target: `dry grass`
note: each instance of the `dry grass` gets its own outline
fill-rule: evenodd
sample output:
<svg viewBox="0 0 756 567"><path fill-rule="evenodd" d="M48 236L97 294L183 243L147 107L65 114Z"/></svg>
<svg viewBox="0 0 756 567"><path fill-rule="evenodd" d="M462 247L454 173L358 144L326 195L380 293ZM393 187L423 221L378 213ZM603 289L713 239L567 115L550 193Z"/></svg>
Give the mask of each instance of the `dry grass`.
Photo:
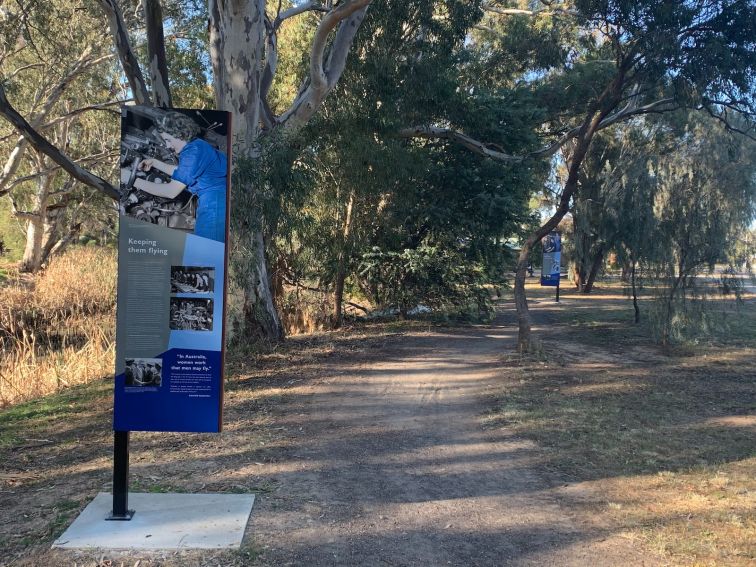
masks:
<svg viewBox="0 0 756 567"><path fill-rule="evenodd" d="M45 271L35 278L24 280L16 279L0 291L0 407L54 392L71 385L84 383L112 372L114 351L114 319L116 275L115 254L110 250L90 248L76 248L53 260Z"/></svg>
<svg viewBox="0 0 756 567"><path fill-rule="evenodd" d="M326 294L295 287L287 287L284 292L279 310L282 322L286 331L287 335L309 334L331 328L332 300Z"/></svg>
<svg viewBox="0 0 756 567"><path fill-rule="evenodd" d="M553 476L569 507L585 511L595 521L596 529L620 533L664 557L664 564L692 566L744 566L756 563L756 317L756 303L750 298L737 310L728 310L721 334L710 334L705 341L683 347L662 348L655 345L647 328L632 325L632 307L625 302L575 295L558 306L548 301L549 293L531 289L529 295L539 298L537 319L549 321L541 328L546 350L538 361L513 358L506 363L509 376L490 424L505 427L546 447L548 458L543 468Z"/></svg>
<svg viewBox="0 0 756 567"><path fill-rule="evenodd" d="M653 475L637 476L606 483L607 511L614 523L664 557L673 565L720 565L741 566L752 565L756 557L756 518L753 513L756 503L756 457L731 463L697 467L688 471L663 471Z"/></svg>

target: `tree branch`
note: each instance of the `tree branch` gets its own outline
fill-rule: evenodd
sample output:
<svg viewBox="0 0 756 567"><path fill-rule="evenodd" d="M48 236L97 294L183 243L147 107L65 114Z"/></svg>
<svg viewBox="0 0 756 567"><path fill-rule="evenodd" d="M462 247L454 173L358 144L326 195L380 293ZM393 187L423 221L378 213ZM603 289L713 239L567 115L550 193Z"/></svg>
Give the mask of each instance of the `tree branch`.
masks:
<svg viewBox="0 0 756 567"><path fill-rule="evenodd" d="M62 167L69 175L82 182L103 192L114 199L118 199L120 195L119 191L111 184L79 166L42 136L13 108L7 98L2 84L0 84L0 115L4 116L11 124L17 128L24 137L34 148L48 156Z"/></svg>
<svg viewBox="0 0 756 567"><path fill-rule="evenodd" d="M315 11L327 13L331 9L317 1L311 0L312 1L305 2L278 13L276 17L273 21L273 29L278 30L283 21L309 11Z"/></svg>
<svg viewBox="0 0 756 567"><path fill-rule="evenodd" d="M16 75L22 72L31 68L44 67L44 63L30 63L32 64L25 65L18 68L13 71L6 76L5 80L8 81L12 80Z"/></svg>
<svg viewBox="0 0 756 567"><path fill-rule="evenodd" d="M104 103L89 105L72 110L61 116L36 127L38 131L46 129L56 125L62 122L89 111L96 110L107 110L113 106L120 106L134 100L132 99L128 99L124 100L117 100ZM12 134L0 137L0 143L7 141L14 136ZM109 111L115 113L120 115L120 111Z"/></svg>
<svg viewBox="0 0 756 567"><path fill-rule="evenodd" d="M486 32L496 36L503 39L506 35L502 33L489 26L481 24L477 24L472 27L477 30Z"/></svg>
<svg viewBox="0 0 756 567"><path fill-rule="evenodd" d="M20 184L45 176L60 170L62 166L56 165L25 176L14 179L5 189L0 195L7 193ZM91 164L106 158L114 158L119 156L119 150L108 149L96 154L91 155L75 160L71 161L78 165L84 165Z"/></svg>
<svg viewBox="0 0 756 567"><path fill-rule="evenodd" d="M286 274L281 274L281 279L287 284L308 291L325 294L329 294L330 291L319 288L301 284L294 280ZM343 301L343 303L361 311L368 315L370 310L365 307L350 301Z"/></svg>
<svg viewBox="0 0 756 567"><path fill-rule="evenodd" d="M399 136L405 138L446 139L457 143L479 155L504 163L518 163L528 158L541 157L548 157L557 153L564 145L578 136L583 125L571 129L554 142L538 150L522 156L517 156L505 153L495 149L493 144L482 142L460 132L447 128L427 126L419 126L403 129L399 132ZM624 108L609 116L604 117L596 126L596 131L604 129L631 117L657 112L669 112L680 108L673 98L666 98L641 106L635 106L630 103Z"/></svg>
<svg viewBox="0 0 756 567"><path fill-rule="evenodd" d="M112 54L103 55L95 58L91 58L91 48L87 48L80 56L71 68L69 72L64 76L60 80L45 98L45 102L40 110L34 114L31 123L36 128L46 117L50 112L68 87L79 75L98 64L111 58Z"/></svg>
<svg viewBox="0 0 756 567"><path fill-rule="evenodd" d="M708 105L701 105L697 110L703 110L713 118L721 122L727 131L741 135L753 141L756 141L756 128L752 125L746 129L733 125L731 121L728 119L726 109L722 112L716 112Z"/></svg>
<svg viewBox="0 0 756 567"><path fill-rule="evenodd" d="M63 94L71 82L79 75L95 65L111 57L111 54L91 59L91 49L87 48L74 63L69 72L64 76L60 80L47 95L41 109L35 113L31 120L31 127L36 129L47 116ZM27 141L24 137L20 137L10 154L0 175L0 196L7 193L6 185L15 173L20 164L25 151Z"/></svg>
<svg viewBox="0 0 756 567"><path fill-rule="evenodd" d="M532 9L503 8L487 4L481 5L481 10L485 12L496 13L496 14L509 16L516 15L522 15L531 17L536 16L543 16L566 15L575 17L580 15L578 11L557 7L552 7L549 2L544 8Z"/></svg>
<svg viewBox="0 0 756 567"><path fill-rule="evenodd" d="M8 184L9 180L15 173L20 165L26 144L26 138L20 137L16 145L10 153L5 165L0 175L0 197L8 193L11 188Z"/></svg>
<svg viewBox="0 0 756 567"><path fill-rule="evenodd" d="M347 0L329 11L322 19L316 31L311 50L310 70L308 81L304 84L292 106L281 116L279 123L286 128L298 128L309 120L330 91L335 85L342 74L351 45L358 29L372 0ZM331 47L327 62L324 62L329 35L338 25L338 30Z"/></svg>
<svg viewBox="0 0 756 567"><path fill-rule="evenodd" d="M120 8L116 0L98 0L98 1L108 17L110 30L124 71L135 99L139 105L151 105L152 103L146 84L137 59L130 45L127 28Z"/></svg>
<svg viewBox="0 0 756 567"><path fill-rule="evenodd" d="M153 92L155 106L168 109L172 106L165 46L163 23L163 15L160 0L143 0L144 14L147 32L149 67L150 76Z"/></svg>
<svg viewBox="0 0 756 567"><path fill-rule="evenodd" d="M14 205L12 213L15 218L19 220L26 221L30 221L39 219L41 215L30 212L17 210Z"/></svg>
<svg viewBox="0 0 756 567"><path fill-rule="evenodd" d="M400 137L409 138L440 139L445 139L457 143L479 155L493 159L497 161L515 163L523 161L524 157L507 154L498 150L492 149L491 145L477 140L460 132L447 128L428 126L415 126L417 127L407 128L400 131Z"/></svg>

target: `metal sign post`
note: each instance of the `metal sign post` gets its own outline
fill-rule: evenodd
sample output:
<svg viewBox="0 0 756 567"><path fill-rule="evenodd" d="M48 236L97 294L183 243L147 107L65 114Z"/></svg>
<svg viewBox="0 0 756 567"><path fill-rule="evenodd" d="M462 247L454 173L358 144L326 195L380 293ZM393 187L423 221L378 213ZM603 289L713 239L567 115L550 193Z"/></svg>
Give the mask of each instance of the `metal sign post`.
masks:
<svg viewBox="0 0 756 567"><path fill-rule="evenodd" d="M141 106L124 106L121 110L121 178L113 428L114 432L113 501L108 520L130 520L135 512L129 509L129 437L131 431L219 432L222 428L225 314L227 289L230 156L232 135L229 112L189 109L163 109Z"/></svg>
<svg viewBox="0 0 756 567"><path fill-rule="evenodd" d="M114 431L114 459L113 482L113 505L111 513L106 518L106 520L123 521L127 521L131 520L134 514L134 510L128 510L128 479L129 457L129 443L130 431Z"/></svg>

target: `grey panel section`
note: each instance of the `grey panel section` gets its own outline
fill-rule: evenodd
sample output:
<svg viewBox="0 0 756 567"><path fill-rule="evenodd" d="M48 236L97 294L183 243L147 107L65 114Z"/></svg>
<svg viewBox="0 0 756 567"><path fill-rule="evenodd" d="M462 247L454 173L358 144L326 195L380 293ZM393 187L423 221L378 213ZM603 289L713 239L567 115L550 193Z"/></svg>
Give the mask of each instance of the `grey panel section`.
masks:
<svg viewBox="0 0 756 567"><path fill-rule="evenodd" d="M121 215L120 220L119 246L116 361L116 375L123 372L125 358L153 358L167 350L170 337L169 321L170 317L170 281L171 265L182 265L187 232L182 231L140 221Z"/></svg>

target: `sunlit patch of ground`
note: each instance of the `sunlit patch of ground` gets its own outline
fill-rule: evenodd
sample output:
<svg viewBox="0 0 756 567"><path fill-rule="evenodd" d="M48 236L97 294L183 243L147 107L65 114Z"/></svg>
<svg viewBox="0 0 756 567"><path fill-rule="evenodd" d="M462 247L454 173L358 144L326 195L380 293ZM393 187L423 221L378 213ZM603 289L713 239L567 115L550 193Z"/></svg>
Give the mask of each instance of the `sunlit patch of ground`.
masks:
<svg viewBox="0 0 756 567"><path fill-rule="evenodd" d="M748 566L756 564L756 344L754 340L756 305L751 298L727 313L734 324L700 342L661 350L641 327L632 326L632 308L627 298L602 293L598 295L567 295L570 300L558 305L543 300L532 307L544 348L534 359L507 358L497 410L487 419L489 425L510 429L548 449L551 459L543 465L551 474L566 507L578 510L598 527L610 528L665 558L665 565ZM527 293L547 299L550 292L532 286Z"/></svg>
<svg viewBox="0 0 756 567"><path fill-rule="evenodd" d="M602 488L607 495L607 515L651 548L669 557L674 565L724 565L739 566L753 565L756 555L756 478L753 473L756 468L756 457L734 462L698 467L683 472L663 471L658 474L620 479L602 483Z"/></svg>

